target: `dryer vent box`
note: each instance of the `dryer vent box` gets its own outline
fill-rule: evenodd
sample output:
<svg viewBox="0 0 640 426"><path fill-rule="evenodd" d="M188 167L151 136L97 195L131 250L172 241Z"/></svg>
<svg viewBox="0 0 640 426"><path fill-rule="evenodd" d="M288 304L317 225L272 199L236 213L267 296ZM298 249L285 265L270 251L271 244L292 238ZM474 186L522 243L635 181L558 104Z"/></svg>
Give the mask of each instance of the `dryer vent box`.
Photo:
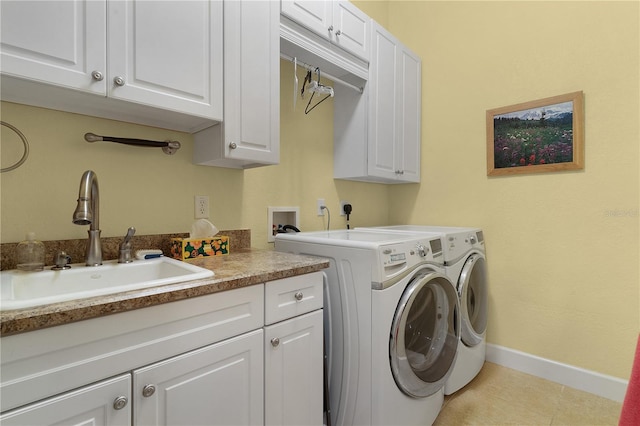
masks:
<svg viewBox="0 0 640 426"><path fill-rule="evenodd" d="M299 219L300 216L299 211L299 207L268 207L268 219L267 242L275 242L275 236L279 227L286 225L292 225L299 229L300 228Z"/></svg>

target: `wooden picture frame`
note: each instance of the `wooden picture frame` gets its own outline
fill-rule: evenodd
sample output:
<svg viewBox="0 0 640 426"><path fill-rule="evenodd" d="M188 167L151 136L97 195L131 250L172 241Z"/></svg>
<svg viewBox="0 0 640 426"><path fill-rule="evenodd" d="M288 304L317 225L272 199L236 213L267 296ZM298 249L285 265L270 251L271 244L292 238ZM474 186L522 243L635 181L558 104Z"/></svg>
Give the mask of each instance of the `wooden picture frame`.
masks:
<svg viewBox="0 0 640 426"><path fill-rule="evenodd" d="M566 94L523 103L489 110L486 113L487 137L487 176L494 176L577 170L584 168L584 100L583 91Z"/></svg>

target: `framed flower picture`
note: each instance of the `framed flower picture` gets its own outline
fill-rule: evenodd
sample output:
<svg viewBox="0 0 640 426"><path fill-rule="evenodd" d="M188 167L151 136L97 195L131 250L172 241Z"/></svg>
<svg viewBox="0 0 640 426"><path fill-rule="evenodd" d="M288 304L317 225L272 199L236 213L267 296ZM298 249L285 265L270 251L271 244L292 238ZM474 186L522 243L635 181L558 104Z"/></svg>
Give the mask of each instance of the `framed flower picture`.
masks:
<svg viewBox="0 0 640 426"><path fill-rule="evenodd" d="M584 107L583 92L580 91L514 105L488 110L486 114L487 134L487 176L496 176L584 169Z"/></svg>

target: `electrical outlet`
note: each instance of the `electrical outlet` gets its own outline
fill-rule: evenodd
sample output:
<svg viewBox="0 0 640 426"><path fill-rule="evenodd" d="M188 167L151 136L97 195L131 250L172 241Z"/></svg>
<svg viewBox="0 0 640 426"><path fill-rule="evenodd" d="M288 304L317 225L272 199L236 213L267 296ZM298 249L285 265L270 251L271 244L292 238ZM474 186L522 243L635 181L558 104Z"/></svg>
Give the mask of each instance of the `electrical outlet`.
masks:
<svg viewBox="0 0 640 426"><path fill-rule="evenodd" d="M344 210L344 205L347 204L351 204L349 201L345 200L341 200L340 203L340 209L339 207L340 216L346 216L346 214Z"/></svg>
<svg viewBox="0 0 640 426"><path fill-rule="evenodd" d="M317 199L317 215L320 216L324 216L324 211L323 207L325 207L326 206L325 201L324 199Z"/></svg>
<svg viewBox="0 0 640 426"><path fill-rule="evenodd" d="M200 196L196 195L195 198L195 215L194 215L196 219L205 218L209 218L209 196Z"/></svg>

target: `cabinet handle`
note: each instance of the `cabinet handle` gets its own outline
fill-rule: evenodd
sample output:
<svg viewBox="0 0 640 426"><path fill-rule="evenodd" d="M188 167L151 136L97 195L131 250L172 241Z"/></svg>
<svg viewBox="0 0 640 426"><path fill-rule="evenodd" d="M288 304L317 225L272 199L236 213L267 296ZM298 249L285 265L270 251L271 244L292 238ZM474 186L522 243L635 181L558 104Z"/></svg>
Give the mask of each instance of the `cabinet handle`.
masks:
<svg viewBox="0 0 640 426"><path fill-rule="evenodd" d="M302 292L296 292L294 296L297 301L301 301L303 298L304 297Z"/></svg>
<svg viewBox="0 0 640 426"><path fill-rule="evenodd" d="M120 410L124 408L127 405L128 401L127 397L125 396L118 396L114 401L113 406L115 410Z"/></svg>
<svg viewBox="0 0 640 426"><path fill-rule="evenodd" d="M231 149L235 149L237 148L237 144L235 142L231 142L229 145L230 150Z"/></svg>
<svg viewBox="0 0 640 426"><path fill-rule="evenodd" d="M125 82L124 78L123 78L120 76L116 76L113 81L118 86L124 86Z"/></svg>
<svg viewBox="0 0 640 426"><path fill-rule="evenodd" d="M277 338L270 339L272 340L270 341L273 347L277 347L280 343L280 342L279 338L275 337Z"/></svg>
<svg viewBox="0 0 640 426"><path fill-rule="evenodd" d="M104 79L104 75L99 71L96 70L91 73L93 79L97 81L101 81Z"/></svg>
<svg viewBox="0 0 640 426"><path fill-rule="evenodd" d="M142 394L145 397L149 397L153 395L155 393L156 389L155 385L151 384L148 384L143 387Z"/></svg>

